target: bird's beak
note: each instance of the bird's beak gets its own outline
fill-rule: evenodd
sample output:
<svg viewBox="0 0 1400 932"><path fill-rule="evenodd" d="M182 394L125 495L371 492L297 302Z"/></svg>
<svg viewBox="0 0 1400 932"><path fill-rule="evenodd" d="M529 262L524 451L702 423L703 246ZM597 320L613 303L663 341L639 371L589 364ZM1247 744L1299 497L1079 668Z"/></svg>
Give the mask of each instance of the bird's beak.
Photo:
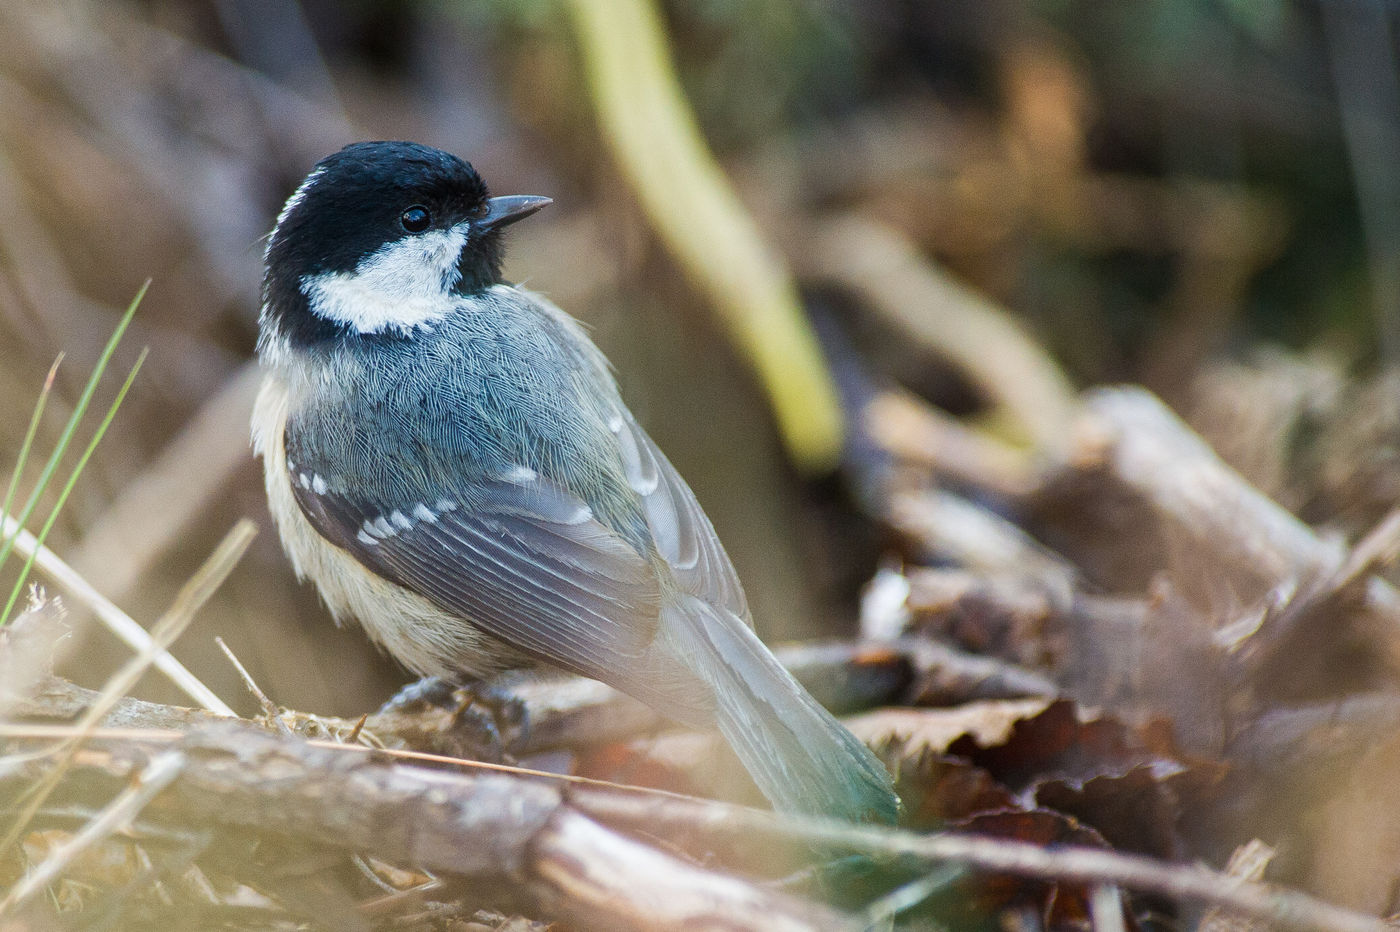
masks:
<svg viewBox="0 0 1400 932"><path fill-rule="evenodd" d="M508 225L525 218L553 202L550 197L526 195L508 196L494 197L487 200L487 213L472 224L479 230L490 230Z"/></svg>

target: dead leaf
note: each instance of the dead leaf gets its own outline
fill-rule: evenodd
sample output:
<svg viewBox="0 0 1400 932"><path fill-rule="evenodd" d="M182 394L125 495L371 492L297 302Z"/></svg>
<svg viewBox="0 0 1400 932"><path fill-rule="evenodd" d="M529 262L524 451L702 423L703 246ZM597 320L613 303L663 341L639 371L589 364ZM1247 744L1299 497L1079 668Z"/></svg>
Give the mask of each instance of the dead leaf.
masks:
<svg viewBox="0 0 1400 932"><path fill-rule="evenodd" d="M942 753L960 739L969 738L981 747L996 747L1008 740L1018 722L1038 716L1053 704L1050 700L1039 699L970 702L957 707L944 709L889 708L849 718L846 723L853 733L869 745L876 746L897 741L907 748Z"/></svg>

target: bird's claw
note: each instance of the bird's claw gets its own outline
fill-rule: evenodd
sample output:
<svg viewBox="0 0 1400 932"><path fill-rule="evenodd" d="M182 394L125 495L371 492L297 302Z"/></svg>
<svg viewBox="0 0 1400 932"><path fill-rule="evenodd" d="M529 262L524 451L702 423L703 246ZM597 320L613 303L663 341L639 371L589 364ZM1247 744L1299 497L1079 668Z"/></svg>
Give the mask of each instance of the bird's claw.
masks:
<svg viewBox="0 0 1400 932"><path fill-rule="evenodd" d="M497 763L512 759L511 750L522 746L528 738L529 726L527 709L523 701L507 690L490 682L474 680L459 683L443 677L426 677L404 687L381 707L380 714L408 714L436 708L450 712L449 730L465 733L471 746L480 748L484 755Z"/></svg>
<svg viewBox="0 0 1400 932"><path fill-rule="evenodd" d="M455 694L458 684L444 677L428 676L406 685L380 707L379 714L401 714L425 710L434 707L454 712L460 703Z"/></svg>

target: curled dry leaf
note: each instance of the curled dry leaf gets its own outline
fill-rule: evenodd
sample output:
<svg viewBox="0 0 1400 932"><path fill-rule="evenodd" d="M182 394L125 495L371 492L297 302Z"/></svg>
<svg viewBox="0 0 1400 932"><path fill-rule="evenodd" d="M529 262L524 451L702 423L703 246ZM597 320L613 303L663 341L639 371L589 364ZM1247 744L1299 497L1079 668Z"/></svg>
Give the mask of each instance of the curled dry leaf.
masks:
<svg viewBox="0 0 1400 932"><path fill-rule="evenodd" d="M1040 915L1044 928L1054 930L1085 928L1089 917L1089 890L1083 884L1027 882L1006 877L984 876L967 881L962 891L972 915L988 915L1004 909L1030 908ZM1034 808L1028 810L981 813L956 823L953 828L958 831L1048 846L1069 845L1094 848L1109 848L1108 842L1097 831L1064 814L1046 809Z"/></svg>
<svg viewBox="0 0 1400 932"><path fill-rule="evenodd" d="M896 708L884 709L851 718L847 723L854 734L872 746L899 740L907 747L941 753L961 739L969 738L982 748L1002 745L1010 738L1018 722L1038 716L1053 704L1051 700L1041 699L974 702L948 709L926 709Z"/></svg>
<svg viewBox="0 0 1400 932"><path fill-rule="evenodd" d="M1168 859L1180 858L1184 850L1177 828L1184 795L1199 796L1203 788L1218 783L1219 768L1182 759L1158 730L1141 733L1110 717L1086 712L1067 700L1022 700L972 703L952 709L888 709L855 718L850 722L853 731L879 749L897 776L909 823L920 828L934 828L992 812L1045 810L1090 826L1119 848Z"/></svg>
<svg viewBox="0 0 1400 932"><path fill-rule="evenodd" d="M31 696L37 685L51 673L58 644L68 633L63 606L60 601L35 596L26 610L0 629L0 714Z"/></svg>

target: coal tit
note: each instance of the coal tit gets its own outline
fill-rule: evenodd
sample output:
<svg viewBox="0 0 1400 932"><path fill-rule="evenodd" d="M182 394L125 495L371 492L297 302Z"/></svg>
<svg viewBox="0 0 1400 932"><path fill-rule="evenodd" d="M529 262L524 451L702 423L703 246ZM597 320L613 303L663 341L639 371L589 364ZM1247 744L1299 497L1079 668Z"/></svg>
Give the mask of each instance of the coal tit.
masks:
<svg viewBox="0 0 1400 932"><path fill-rule="evenodd" d="M336 619L357 619L370 637L411 670L423 675L484 677L502 669L547 664L602 680L689 726L719 729L777 810L891 822L899 808L890 778L876 757L797 684L755 635L742 587L714 531L689 488L624 406L606 361L575 321L542 297L502 281L502 229L551 203L544 197L492 197L472 166L448 153L406 141L352 144L318 163L286 203L267 246L258 350L266 374L253 417L254 446L264 461L266 491L283 544L299 576L312 578Z"/></svg>

